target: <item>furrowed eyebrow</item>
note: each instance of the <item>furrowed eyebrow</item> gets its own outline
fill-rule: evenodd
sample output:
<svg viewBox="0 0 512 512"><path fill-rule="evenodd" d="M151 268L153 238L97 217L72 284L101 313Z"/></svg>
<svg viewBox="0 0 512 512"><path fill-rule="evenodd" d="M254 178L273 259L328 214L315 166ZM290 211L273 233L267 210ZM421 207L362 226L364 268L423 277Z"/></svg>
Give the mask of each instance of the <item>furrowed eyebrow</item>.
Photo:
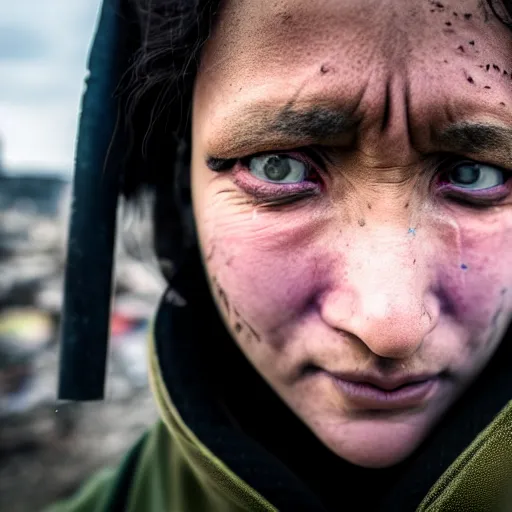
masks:
<svg viewBox="0 0 512 512"><path fill-rule="evenodd" d="M294 109L290 102L276 112L276 108L267 103L251 105L226 120L222 129L217 135L216 148L209 156L212 166L225 166L225 161L261 151L287 149L311 145L339 145L350 146L355 142L361 119L355 116L353 107L345 109L319 105ZM484 122L461 121L442 129L430 128L430 150L469 155L505 166L512 166L512 127Z"/></svg>
<svg viewBox="0 0 512 512"><path fill-rule="evenodd" d="M462 122L451 126L444 130L436 131L432 132L433 143L442 150L466 154L480 155L497 158L499 161L508 162L509 166L512 161L512 128L496 125L484 123L478 123Z"/></svg>
<svg viewBox="0 0 512 512"><path fill-rule="evenodd" d="M288 105L280 111L271 128L279 133L289 137L294 137L304 139L314 139L320 141L338 137L353 131L357 128L358 122L351 113L345 113L338 110L330 109L323 107L313 107L306 110L293 111Z"/></svg>
<svg viewBox="0 0 512 512"><path fill-rule="evenodd" d="M219 148L218 152L231 157L243 155L249 147L251 152L255 152L270 149L285 149L312 144L325 144L355 134L358 122L350 112L344 112L339 109L317 106L295 110L288 104L276 113L268 104L259 108L256 106L238 114L226 122L222 131L226 136L216 141Z"/></svg>

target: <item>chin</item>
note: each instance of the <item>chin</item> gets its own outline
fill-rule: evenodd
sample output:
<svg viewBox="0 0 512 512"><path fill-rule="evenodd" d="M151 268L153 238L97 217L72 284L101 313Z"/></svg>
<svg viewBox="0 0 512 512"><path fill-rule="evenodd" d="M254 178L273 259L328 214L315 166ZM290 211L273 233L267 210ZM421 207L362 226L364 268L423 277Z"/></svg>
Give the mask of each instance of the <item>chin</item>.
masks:
<svg viewBox="0 0 512 512"><path fill-rule="evenodd" d="M377 412L374 418L338 420L338 425L332 424L315 432L318 438L332 451L340 457L355 465L367 468L385 468L393 466L401 462L411 455L421 444L430 431L431 425L424 413L417 415L412 415L379 417Z"/></svg>

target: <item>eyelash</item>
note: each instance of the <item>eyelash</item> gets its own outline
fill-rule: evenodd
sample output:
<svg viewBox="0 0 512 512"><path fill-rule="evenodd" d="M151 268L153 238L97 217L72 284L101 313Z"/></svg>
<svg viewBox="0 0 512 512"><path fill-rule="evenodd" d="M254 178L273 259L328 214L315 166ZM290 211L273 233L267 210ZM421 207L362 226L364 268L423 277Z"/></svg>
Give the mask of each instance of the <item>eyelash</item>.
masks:
<svg viewBox="0 0 512 512"><path fill-rule="evenodd" d="M307 147L294 150L282 151L262 152L235 159L226 160L220 159L210 159L207 163L208 167L216 172L232 171L234 183L251 196L255 202L259 204L263 203L271 205L292 203L304 198L320 195L324 184L322 174L328 173L326 162L332 162L325 151ZM462 158L458 155L442 155L434 165L433 185L437 187L437 192L443 193L453 201L467 207L478 208L495 205L509 195L512 188L512 173L497 166L493 166L505 174L505 182L501 185L485 191L462 192L448 182L441 179L457 166L466 163L479 163L466 158ZM252 176L249 170L249 161L256 157L271 154L281 155L296 159L307 166L308 181L292 184L276 184L258 179Z"/></svg>

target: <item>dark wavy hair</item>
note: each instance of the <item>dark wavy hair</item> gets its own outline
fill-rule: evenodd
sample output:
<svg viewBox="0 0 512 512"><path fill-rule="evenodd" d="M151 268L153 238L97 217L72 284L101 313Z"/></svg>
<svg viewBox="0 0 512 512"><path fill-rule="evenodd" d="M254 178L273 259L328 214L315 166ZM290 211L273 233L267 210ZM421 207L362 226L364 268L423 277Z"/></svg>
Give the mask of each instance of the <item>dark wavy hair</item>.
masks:
<svg viewBox="0 0 512 512"><path fill-rule="evenodd" d="M190 147L190 118L193 87L202 48L209 36L221 0L127 0L132 29L130 41L131 60L120 89L120 107L124 113L126 134L128 145L123 180L123 194L128 197L134 197L141 188L148 187L156 190L154 208L154 231L155 249L159 258L169 260L176 264L185 257L187 251L195 242L195 232L191 209L189 175ZM495 16L512 30L512 0L486 0L482 4L489 14Z"/></svg>

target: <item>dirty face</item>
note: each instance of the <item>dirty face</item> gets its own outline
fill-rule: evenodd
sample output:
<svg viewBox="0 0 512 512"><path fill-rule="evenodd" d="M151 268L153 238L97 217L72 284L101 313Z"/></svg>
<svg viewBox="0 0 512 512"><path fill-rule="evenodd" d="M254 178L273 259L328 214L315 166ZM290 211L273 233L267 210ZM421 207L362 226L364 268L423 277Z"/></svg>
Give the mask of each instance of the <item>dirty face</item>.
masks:
<svg viewBox="0 0 512 512"><path fill-rule="evenodd" d="M406 458L490 360L512 319L512 35L482 1L380 0L226 0L220 10L211 40L206 44L194 94L192 176L193 200L200 244L213 295L234 340L263 377L323 443L342 458L365 467L388 467Z"/></svg>

